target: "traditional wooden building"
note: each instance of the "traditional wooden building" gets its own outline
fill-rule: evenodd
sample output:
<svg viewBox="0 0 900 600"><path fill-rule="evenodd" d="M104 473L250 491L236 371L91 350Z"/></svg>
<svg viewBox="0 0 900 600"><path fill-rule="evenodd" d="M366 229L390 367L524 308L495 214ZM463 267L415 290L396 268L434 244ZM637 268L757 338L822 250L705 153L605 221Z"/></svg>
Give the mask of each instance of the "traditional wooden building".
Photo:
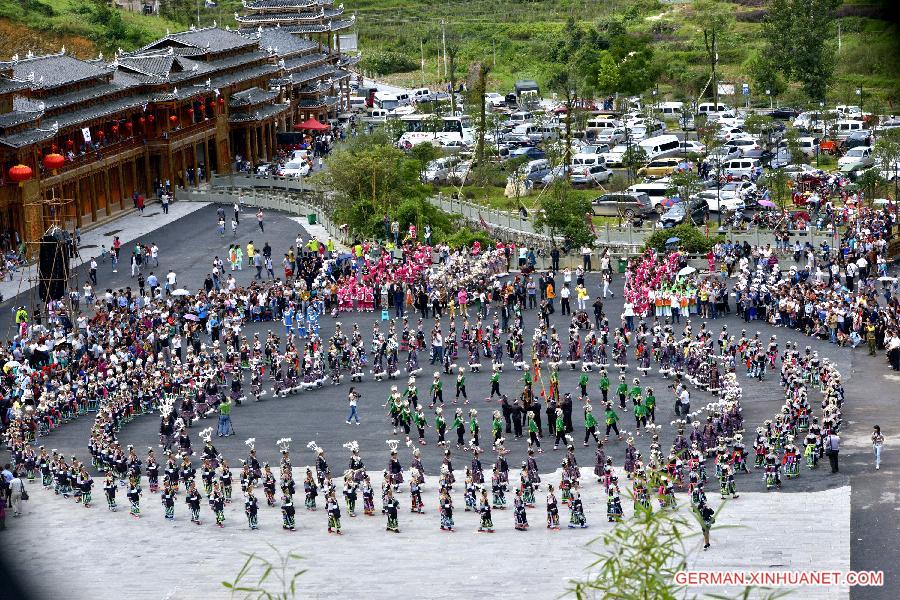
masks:
<svg viewBox="0 0 900 600"><path fill-rule="evenodd" d="M255 32L260 40L260 46L274 53L282 63L286 75L282 83L294 109L290 122L301 122L311 117L324 122L349 108L350 84L351 74L348 69L355 64L356 58L342 54L340 46L340 32L348 30L355 25L355 16L345 17L343 5L336 6L329 0L243 0L244 13L234 15L241 29L251 35Z"/></svg>
<svg viewBox="0 0 900 600"><path fill-rule="evenodd" d="M251 32L230 31L213 27L171 34L131 53L119 53L112 59L79 60L62 52L54 55L15 57L0 64L0 231L14 231L27 240L36 240L51 221L65 219L80 227L130 206L133 194L153 195L160 186L200 186L212 172L229 172L237 154L253 162L271 159L275 154L276 132L290 129L296 119L314 115L325 119L343 103L329 100L348 88L349 74L341 66L342 58L314 41L276 29Z"/></svg>

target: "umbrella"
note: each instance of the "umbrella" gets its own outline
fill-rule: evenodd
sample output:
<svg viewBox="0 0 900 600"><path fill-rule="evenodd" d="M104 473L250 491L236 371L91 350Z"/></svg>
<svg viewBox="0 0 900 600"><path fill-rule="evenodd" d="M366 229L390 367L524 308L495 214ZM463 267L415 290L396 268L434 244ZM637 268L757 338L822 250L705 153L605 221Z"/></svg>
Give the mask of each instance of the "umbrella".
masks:
<svg viewBox="0 0 900 600"><path fill-rule="evenodd" d="M680 237L672 237L668 239L667 239L665 243L667 245L669 245L674 244L680 241Z"/></svg>
<svg viewBox="0 0 900 600"><path fill-rule="evenodd" d="M184 319L190 321L198 322L201 319L196 315L192 313L189 313L184 315Z"/></svg>
<svg viewBox="0 0 900 600"><path fill-rule="evenodd" d="M173 296L189 296L191 292L183 288L175 289L172 293Z"/></svg>
<svg viewBox="0 0 900 600"><path fill-rule="evenodd" d="M877 279L878 281L885 282L892 282L897 280L897 277L883 276Z"/></svg>
<svg viewBox="0 0 900 600"><path fill-rule="evenodd" d="M758 201L759 206L771 208L777 206L770 200L762 199Z"/></svg>
<svg viewBox="0 0 900 600"><path fill-rule="evenodd" d="M684 276L689 275L696 272L696 269L693 267L687 266L678 271L678 276Z"/></svg>
<svg viewBox="0 0 900 600"><path fill-rule="evenodd" d="M12 368L21 366L21 362L20 364L19 362L14 360L10 360L5 363L4 368Z"/></svg>
<svg viewBox="0 0 900 600"><path fill-rule="evenodd" d="M294 125L294 130L297 131L307 130L312 131L323 131L329 129L329 126L324 124L313 118L310 118L305 121L301 123Z"/></svg>
<svg viewBox="0 0 900 600"><path fill-rule="evenodd" d="M667 208L672 206L681 200L676 196L674 197L665 197L660 201L660 205L661 205Z"/></svg>

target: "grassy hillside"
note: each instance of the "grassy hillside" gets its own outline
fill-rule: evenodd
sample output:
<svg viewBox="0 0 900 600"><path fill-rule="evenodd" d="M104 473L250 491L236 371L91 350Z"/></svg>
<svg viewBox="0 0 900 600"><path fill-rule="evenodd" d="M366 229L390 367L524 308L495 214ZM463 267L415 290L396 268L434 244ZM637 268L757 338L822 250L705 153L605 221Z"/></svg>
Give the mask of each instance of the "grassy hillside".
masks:
<svg viewBox="0 0 900 600"><path fill-rule="evenodd" d="M443 81L440 53L443 21L448 45L457 48L460 79L471 62L480 60L491 66L491 88L508 91L516 79L533 78L545 85L553 68L551 53L571 35L570 24L601 38L614 28L652 40L654 70L660 72L660 91L665 97L685 99L699 92L710 77L704 59L702 36L691 20L693 6L686 0L372 0L345 0L346 13L358 15L359 42L364 58L377 56L405 64L405 70L382 77L396 83L408 85L436 85ZM26 30L11 36L0 36L0 55L26 50L56 50L64 43L80 56L119 48L132 49L162 35L168 29L174 31L197 23L196 0L162 0L163 18L109 8L104 0L1 0L0 5L0 32L6 23L25 24ZM867 109L888 110L900 96L900 31L891 14L892 0L846 0L838 11L841 36L835 76L828 95L830 100L852 101L856 87L864 86ZM729 6L735 18L734 25L720 40L720 82L749 82L748 59L763 48L761 32L766 0L734 0ZM221 0L215 8L200 7L199 24L234 25L233 13L241 10L240 0ZM778 99L783 102L802 103L804 99L797 86L790 86ZM754 88L754 101L765 102ZM418 66L424 55L424 74Z"/></svg>

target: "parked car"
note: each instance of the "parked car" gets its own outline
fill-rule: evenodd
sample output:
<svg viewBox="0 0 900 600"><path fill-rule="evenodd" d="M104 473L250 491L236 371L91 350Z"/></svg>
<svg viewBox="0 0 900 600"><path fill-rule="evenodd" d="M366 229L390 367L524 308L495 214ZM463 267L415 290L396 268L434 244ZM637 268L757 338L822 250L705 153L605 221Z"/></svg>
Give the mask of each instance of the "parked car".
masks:
<svg viewBox="0 0 900 600"><path fill-rule="evenodd" d="M793 120L800 114L799 110L789 107L778 107L769 111L765 114L775 119L782 120Z"/></svg>
<svg viewBox="0 0 900 600"><path fill-rule="evenodd" d="M651 160L646 166L642 167L637 171L637 175L641 177L662 177L667 176L674 172L683 159L668 157Z"/></svg>
<svg viewBox="0 0 900 600"><path fill-rule="evenodd" d="M543 159L546 155L544 151L538 148L531 146L526 146L513 149L510 151L507 158L512 159L524 156L531 160Z"/></svg>
<svg viewBox="0 0 900 600"><path fill-rule="evenodd" d="M550 162L545 159L535 159L521 166L519 170L525 180L535 183L541 182L545 176L551 172Z"/></svg>
<svg viewBox="0 0 900 600"><path fill-rule="evenodd" d="M563 165L559 165L541 178L541 184L545 185L549 185L557 180L563 179L569 174L569 167Z"/></svg>
<svg viewBox="0 0 900 600"><path fill-rule="evenodd" d="M310 165L305 161L299 161L297 162L289 162L287 163L277 171L277 175L285 177L300 177L307 176L310 171Z"/></svg>
<svg viewBox="0 0 900 600"><path fill-rule="evenodd" d="M710 212L719 212L720 209L726 212L732 212L736 210L743 210L746 206L744 200L737 196L725 194L723 195L718 193L714 189L700 192L690 197L695 203L706 203Z"/></svg>
<svg viewBox="0 0 900 600"><path fill-rule="evenodd" d="M604 165L600 164L599 165L579 167L579 168L573 167L570 172L570 181L573 186L578 187L593 187L609 181L612 176L612 171Z"/></svg>
<svg viewBox="0 0 900 600"><path fill-rule="evenodd" d="M845 152L853 148L861 146L868 146L872 145L872 139L869 131L866 130L853 132L839 144L839 149Z"/></svg>
<svg viewBox="0 0 900 600"><path fill-rule="evenodd" d="M577 155L600 155L607 152L611 149L610 145L606 144L583 144L578 148Z"/></svg>
<svg viewBox="0 0 900 600"><path fill-rule="evenodd" d="M757 188L755 184L748 181L734 181L724 184L718 192L719 197L726 198L740 199L745 205L749 204L749 199L755 195ZM716 192L716 190L711 191Z"/></svg>
<svg viewBox="0 0 900 600"><path fill-rule="evenodd" d="M868 146L860 146L851 149L842 157L838 161L838 166L841 171L848 172L867 168L872 166L876 163L872 154L873 148Z"/></svg>
<svg viewBox="0 0 900 600"><path fill-rule="evenodd" d="M752 150L759 150L760 147L757 141L748 137L740 137L729 140L729 145L734 148L740 151L742 156L745 156L747 151Z"/></svg>
<svg viewBox="0 0 900 600"><path fill-rule="evenodd" d="M722 146L712 150L708 155L706 160L711 164L716 165L720 163L723 163L740 156L740 151L732 146Z"/></svg>
<svg viewBox="0 0 900 600"><path fill-rule="evenodd" d="M702 154L706 152L706 146L699 141L689 140L684 140L680 142L679 147L680 152L685 155L692 154Z"/></svg>
<svg viewBox="0 0 900 600"><path fill-rule="evenodd" d="M485 102L487 106L494 108L505 107L505 97L501 94L494 92L490 92L485 94Z"/></svg>
<svg viewBox="0 0 900 600"><path fill-rule="evenodd" d="M650 199L645 193L617 193L603 194L592 201L593 214L599 216L620 216L630 220L636 217L642 217L651 214L653 211Z"/></svg>
<svg viewBox="0 0 900 600"><path fill-rule="evenodd" d="M605 164L611 166L621 166L623 158L629 147L623 144L619 144L614 147L608 152L602 154Z"/></svg>
<svg viewBox="0 0 900 600"><path fill-rule="evenodd" d="M605 144L612 147L624 141L626 136L624 128L604 128L606 129L601 129L593 139L598 143Z"/></svg>
<svg viewBox="0 0 900 600"><path fill-rule="evenodd" d="M798 180L802 175L815 172L817 169L811 165L807 164L795 164L793 165L788 165L784 167L784 171L792 180Z"/></svg>

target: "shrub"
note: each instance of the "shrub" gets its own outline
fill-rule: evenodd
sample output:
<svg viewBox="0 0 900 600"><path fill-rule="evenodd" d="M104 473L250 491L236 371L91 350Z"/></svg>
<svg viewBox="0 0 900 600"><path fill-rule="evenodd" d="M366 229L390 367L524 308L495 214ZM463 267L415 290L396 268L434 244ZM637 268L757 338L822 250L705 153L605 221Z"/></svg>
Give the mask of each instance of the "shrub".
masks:
<svg viewBox="0 0 900 600"><path fill-rule="evenodd" d="M678 246L682 248L689 253L706 253L712 248L714 244L725 239L721 236L712 236L708 239L702 230L692 225L685 224L681 224L669 229L664 229L656 232L647 240L646 247L662 251L666 250L666 240L675 237L679 238Z"/></svg>
<svg viewBox="0 0 900 600"><path fill-rule="evenodd" d="M365 71L381 75L412 71L416 69L417 65L415 61L407 55L393 51L377 51L363 58L361 62L361 67Z"/></svg>
<svg viewBox="0 0 900 600"><path fill-rule="evenodd" d="M451 235L444 237L442 241L449 245L451 248L470 247L477 239L483 249L488 248L493 246L494 242L490 235L484 231L473 231L467 228L462 228Z"/></svg>

